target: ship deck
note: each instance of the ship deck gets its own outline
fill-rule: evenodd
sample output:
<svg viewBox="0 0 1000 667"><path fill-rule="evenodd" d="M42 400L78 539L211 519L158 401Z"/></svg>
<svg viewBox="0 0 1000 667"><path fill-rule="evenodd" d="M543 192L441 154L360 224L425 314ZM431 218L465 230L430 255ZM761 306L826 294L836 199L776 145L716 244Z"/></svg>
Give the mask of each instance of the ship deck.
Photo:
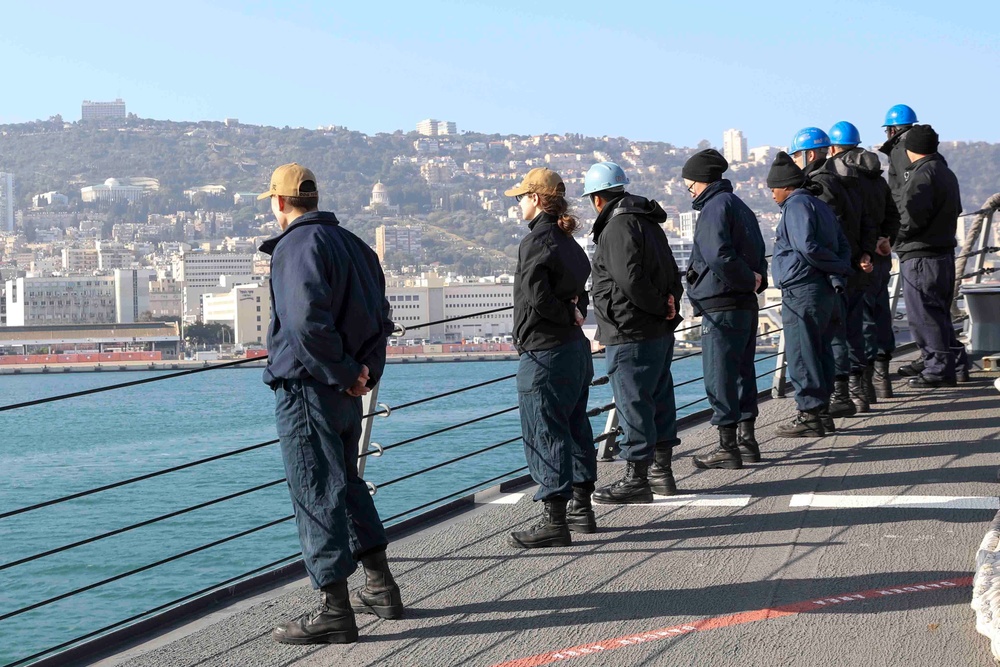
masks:
<svg viewBox="0 0 1000 667"><path fill-rule="evenodd" d="M537 520L530 487L513 493L480 494L473 509L449 517L390 545L390 557L407 606L407 618L394 622L359 616L361 642L348 646L293 647L274 644L268 636L274 623L316 605L316 596L304 579L233 604L96 663L132 667L235 665L243 667L508 665L520 667L565 662L583 667L617 665L865 665L992 665L988 641L976 633L969 603L975 552L987 525L997 512L997 470L1000 447L1000 399L988 374L977 371L971 384L921 393L896 383L897 398L881 402L870 413L838 422L851 427L819 440L777 439L772 428L793 414L793 400L764 401L757 427L765 460L738 471L696 471L689 457L714 447L714 431L706 423L684 430L674 466L683 495L644 506L597 506L599 532L576 536L569 548L522 551L506 546L505 535ZM605 483L619 473L619 464L601 464L600 475Z"/></svg>

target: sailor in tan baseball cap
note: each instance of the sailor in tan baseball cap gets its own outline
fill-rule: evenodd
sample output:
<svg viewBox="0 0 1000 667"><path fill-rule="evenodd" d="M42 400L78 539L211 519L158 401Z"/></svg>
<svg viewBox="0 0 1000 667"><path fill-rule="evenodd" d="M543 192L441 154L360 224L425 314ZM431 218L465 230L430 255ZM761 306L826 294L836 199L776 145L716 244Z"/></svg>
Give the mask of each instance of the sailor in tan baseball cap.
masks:
<svg viewBox="0 0 1000 667"><path fill-rule="evenodd" d="M318 198L318 193L315 176L312 171L296 163L290 163L278 167L272 174L269 190L259 195L257 199L262 200L267 199L273 196L291 197Z"/></svg>
<svg viewBox="0 0 1000 667"><path fill-rule="evenodd" d="M565 186L560 176L555 172L547 168L539 167L530 170L524 177L520 184L504 192L504 196L518 197L531 193L554 196L565 196Z"/></svg>

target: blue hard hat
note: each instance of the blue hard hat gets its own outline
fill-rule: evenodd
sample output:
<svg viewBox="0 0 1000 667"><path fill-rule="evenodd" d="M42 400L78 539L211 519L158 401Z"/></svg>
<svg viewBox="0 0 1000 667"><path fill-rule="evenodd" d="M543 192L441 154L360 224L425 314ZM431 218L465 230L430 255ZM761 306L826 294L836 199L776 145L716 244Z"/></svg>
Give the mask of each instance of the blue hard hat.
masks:
<svg viewBox="0 0 1000 667"><path fill-rule="evenodd" d="M904 104L898 104L893 106L887 111L883 127L906 125L911 125L917 123L918 121L915 111L910 107Z"/></svg>
<svg viewBox="0 0 1000 667"><path fill-rule="evenodd" d="M590 167L585 176L583 196L617 187L622 187L629 184L629 180L620 166L611 162L600 162Z"/></svg>
<svg viewBox="0 0 1000 667"><path fill-rule="evenodd" d="M796 133L788 150L789 155L802 151L828 147L831 145L830 140L826 133L819 128L815 127L807 127Z"/></svg>
<svg viewBox="0 0 1000 667"><path fill-rule="evenodd" d="M849 122L845 121L840 121L831 127L829 134L829 138L832 145L837 146L858 146L861 142L860 134L856 126Z"/></svg>

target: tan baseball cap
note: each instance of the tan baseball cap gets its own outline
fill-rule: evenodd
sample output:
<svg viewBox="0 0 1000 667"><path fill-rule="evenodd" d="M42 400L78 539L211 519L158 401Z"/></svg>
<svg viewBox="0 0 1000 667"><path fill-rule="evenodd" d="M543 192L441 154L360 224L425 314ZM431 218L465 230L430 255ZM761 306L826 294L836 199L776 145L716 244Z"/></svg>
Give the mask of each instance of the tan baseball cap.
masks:
<svg viewBox="0 0 1000 667"><path fill-rule="evenodd" d="M560 176L555 172L546 168L538 167L530 170L524 177L520 184L504 192L504 196L517 196L532 193L556 196L565 196L565 186Z"/></svg>
<svg viewBox="0 0 1000 667"><path fill-rule="evenodd" d="M289 163L276 168L271 177L269 190L259 195L257 200L264 200L276 195L286 197L319 197L315 176L312 171L296 163ZM300 191L301 185L307 181L313 182L313 189L304 192Z"/></svg>

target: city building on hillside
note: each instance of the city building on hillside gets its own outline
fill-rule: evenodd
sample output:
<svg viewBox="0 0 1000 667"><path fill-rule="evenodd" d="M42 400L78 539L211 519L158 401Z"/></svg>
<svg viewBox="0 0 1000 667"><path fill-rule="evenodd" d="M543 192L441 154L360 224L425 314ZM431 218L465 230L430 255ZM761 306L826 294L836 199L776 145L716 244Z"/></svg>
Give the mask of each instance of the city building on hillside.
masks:
<svg viewBox="0 0 1000 667"><path fill-rule="evenodd" d="M416 129L419 134L427 136L457 135L457 130L456 123L451 121L441 121L434 119L427 119L417 122Z"/></svg>
<svg viewBox="0 0 1000 667"><path fill-rule="evenodd" d="M679 219L680 235L681 239L688 241L693 241L695 226L700 213L699 211L692 211L680 212Z"/></svg>
<svg viewBox="0 0 1000 667"><path fill-rule="evenodd" d="M203 321L207 323L216 322L229 325L234 331L234 344L265 344L270 316L270 291L269 282L265 280L260 282L236 285L230 291L223 293L209 293L202 296Z"/></svg>
<svg viewBox="0 0 1000 667"><path fill-rule="evenodd" d="M395 215L399 215L400 207L392 204L389 192L385 185L379 181L373 186L369 206L364 209L376 214Z"/></svg>
<svg viewBox="0 0 1000 667"><path fill-rule="evenodd" d="M154 321L160 318L179 318L183 317L184 297L183 285L172 279L164 278L149 281L149 312Z"/></svg>
<svg viewBox="0 0 1000 667"><path fill-rule="evenodd" d="M736 129L730 129L724 132L723 139L723 154L727 161L733 164L745 162L748 158L747 141L742 132Z"/></svg>
<svg viewBox="0 0 1000 667"><path fill-rule="evenodd" d="M14 174L4 172L0 172L0 231L13 232L15 227L15 219L14 215L15 205Z"/></svg>
<svg viewBox="0 0 1000 667"><path fill-rule="evenodd" d="M62 268L66 274L71 275L91 274L99 268L99 254L97 248L63 248L61 252Z"/></svg>
<svg viewBox="0 0 1000 667"><path fill-rule="evenodd" d="M114 102L97 102L86 100L82 102L81 109L81 118L85 121L89 120L112 119L123 119L127 117L126 106L125 101L118 97Z"/></svg>
<svg viewBox="0 0 1000 667"><path fill-rule="evenodd" d="M759 146L751 149L749 159L754 162L759 163L770 164L776 156L783 148L774 146Z"/></svg>
<svg viewBox="0 0 1000 667"><path fill-rule="evenodd" d="M32 196L32 207L37 209L46 206L66 206L70 202L68 197L56 191L52 191Z"/></svg>
<svg viewBox="0 0 1000 667"><path fill-rule="evenodd" d="M205 185L198 187L184 190L183 194L193 203L197 195L201 194L209 196L218 196L226 194L227 188L222 185Z"/></svg>
<svg viewBox="0 0 1000 667"><path fill-rule="evenodd" d="M148 188L140 185L130 184L123 185L117 178L109 178L102 185L86 186L81 189L81 198L83 202L132 202L137 201L146 195Z"/></svg>
<svg viewBox="0 0 1000 667"><path fill-rule="evenodd" d="M376 252L380 260L384 262L387 255L393 253L401 253L413 259L419 258L422 248L422 229L418 227L394 225L392 226L382 225L376 228Z"/></svg>
<svg viewBox="0 0 1000 667"><path fill-rule="evenodd" d="M256 282L253 274L254 254L248 253L183 252L172 264L172 274L175 280L182 282L183 288L183 316L186 322L201 320L202 296L208 293L222 293L230 291L234 285Z"/></svg>

